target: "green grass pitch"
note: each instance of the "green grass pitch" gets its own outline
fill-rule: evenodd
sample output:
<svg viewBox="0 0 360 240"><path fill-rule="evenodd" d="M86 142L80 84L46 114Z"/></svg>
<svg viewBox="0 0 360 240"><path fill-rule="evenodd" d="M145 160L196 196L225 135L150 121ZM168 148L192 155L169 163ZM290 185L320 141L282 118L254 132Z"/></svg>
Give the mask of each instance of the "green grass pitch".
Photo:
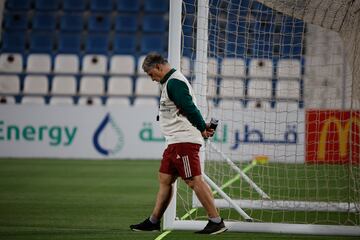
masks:
<svg viewBox="0 0 360 240"><path fill-rule="evenodd" d="M0 238L5 240L18 239L30 240L37 239L60 239L64 240L73 239L154 239L161 233L145 233L133 232L129 230L129 225L140 221L149 215L153 206L157 189L157 173L159 161L136 161L132 160L118 161L95 161L73 160L1 159L0 164ZM190 231L173 231L163 239L245 239L249 240L256 239L281 240L290 239L327 239L331 240L348 239L360 239L357 237L344 237L266 234L244 233L232 233L228 232L217 236L202 236L196 235Z"/></svg>

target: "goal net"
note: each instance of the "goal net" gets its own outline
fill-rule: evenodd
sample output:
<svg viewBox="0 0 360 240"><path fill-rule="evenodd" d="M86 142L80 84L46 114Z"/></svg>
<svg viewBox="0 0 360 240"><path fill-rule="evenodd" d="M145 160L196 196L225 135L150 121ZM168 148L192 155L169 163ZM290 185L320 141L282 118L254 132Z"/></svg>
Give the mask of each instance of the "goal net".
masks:
<svg viewBox="0 0 360 240"><path fill-rule="evenodd" d="M204 176L212 188L220 213L232 231L282 232L312 234L360 235L360 146L359 73L357 37L353 33L359 25L359 13L354 12L353 1L327 1L324 7L323 1L249 0L183 0L182 5L182 48L182 70L189 78L197 94L198 104L208 121L212 117L220 120L215 136L206 143L202 161ZM178 182L173 214L168 219L167 227L181 229L201 229L208 217L192 191L183 182Z"/></svg>

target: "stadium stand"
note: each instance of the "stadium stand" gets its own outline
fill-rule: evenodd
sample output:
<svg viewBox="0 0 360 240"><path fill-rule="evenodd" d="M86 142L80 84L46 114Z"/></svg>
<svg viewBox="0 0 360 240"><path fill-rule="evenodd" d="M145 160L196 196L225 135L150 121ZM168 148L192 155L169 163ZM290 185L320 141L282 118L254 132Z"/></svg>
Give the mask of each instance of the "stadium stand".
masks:
<svg viewBox="0 0 360 240"><path fill-rule="evenodd" d="M53 104L84 104L129 105L138 96L157 96L159 92L142 70L141 65L145 54L151 51L157 51L166 55L167 51L168 21L169 2L161 0L35 0L6 0L3 18L3 27L0 52L0 95L18 102L37 102ZM208 57L209 97L216 99L236 97L245 102L249 99L264 99L271 101L297 98L301 102L303 97L297 89L302 88L303 64L300 58L302 50L304 23L285 16L281 16L287 24L277 28L273 12L256 1L250 6L250 1L227 1L211 0L216 9L210 9L210 15L216 11L229 11L225 26L209 18L209 50L217 52L220 58ZM183 21L183 47L182 72L189 77L193 74L196 43L194 27L196 23L194 17L188 16ZM183 12L194 13L196 8L193 1L185 0ZM16 84L13 88L4 87L3 78L9 78L9 85ZM215 32L212 24L222 28L222 37ZM249 24L241 20L251 14L253 22ZM254 85L261 85L263 90L255 90ZM276 41L283 46L276 50ZM267 24L261 24L262 19L267 19ZM273 39L276 33L280 36L277 40ZM230 40L223 42L218 40L222 38ZM252 29L260 30L256 35ZM31 100L27 99L27 94L31 95ZM294 89L290 93L285 89ZM31 82L38 81L39 85ZM33 95L35 91L38 99Z"/></svg>

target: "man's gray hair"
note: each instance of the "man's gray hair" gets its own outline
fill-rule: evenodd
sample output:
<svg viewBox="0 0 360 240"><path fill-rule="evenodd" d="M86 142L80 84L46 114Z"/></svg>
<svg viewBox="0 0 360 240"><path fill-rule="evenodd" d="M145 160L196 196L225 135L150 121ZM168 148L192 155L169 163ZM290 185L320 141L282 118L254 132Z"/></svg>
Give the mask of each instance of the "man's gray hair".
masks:
<svg viewBox="0 0 360 240"><path fill-rule="evenodd" d="M160 54L156 52L150 52L145 58L143 62L142 67L145 72L147 72L153 68L154 68L156 64L164 64L168 63L167 59L165 58Z"/></svg>

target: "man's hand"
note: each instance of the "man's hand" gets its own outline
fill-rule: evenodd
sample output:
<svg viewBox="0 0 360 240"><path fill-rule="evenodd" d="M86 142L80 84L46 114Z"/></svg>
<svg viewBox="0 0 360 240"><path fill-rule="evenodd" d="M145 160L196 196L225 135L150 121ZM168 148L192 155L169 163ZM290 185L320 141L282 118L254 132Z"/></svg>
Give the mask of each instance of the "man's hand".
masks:
<svg viewBox="0 0 360 240"><path fill-rule="evenodd" d="M206 125L206 129L201 133L204 139L208 139L208 138L213 136L215 132L214 129L210 128L210 123L207 123Z"/></svg>

